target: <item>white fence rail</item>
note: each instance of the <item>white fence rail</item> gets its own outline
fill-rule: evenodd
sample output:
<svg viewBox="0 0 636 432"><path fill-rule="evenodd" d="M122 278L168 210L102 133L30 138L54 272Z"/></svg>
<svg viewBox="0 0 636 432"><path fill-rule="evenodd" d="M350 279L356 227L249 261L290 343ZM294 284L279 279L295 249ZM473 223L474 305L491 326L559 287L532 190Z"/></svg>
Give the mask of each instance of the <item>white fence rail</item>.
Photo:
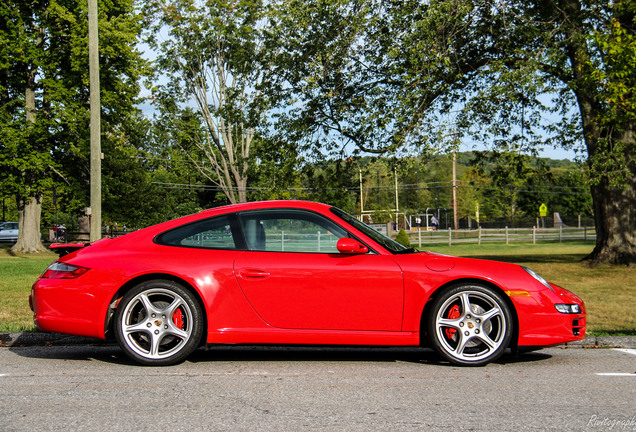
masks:
<svg viewBox="0 0 636 432"><path fill-rule="evenodd" d="M479 243L493 241L502 241L508 244L515 241L523 241L535 243L542 241L565 241L580 240L584 241L596 239L596 233L594 228L587 227L575 228L568 227L554 228L507 228L485 229L481 227L477 229L443 230L436 230L432 231L423 229L419 230L413 230L408 233L412 245L433 244L437 244L444 243L450 245L460 243Z"/></svg>
<svg viewBox="0 0 636 432"><path fill-rule="evenodd" d="M311 252L324 252L333 253L337 252L337 243L338 237L331 233L323 233L319 232L313 233L291 233L282 231L276 232L266 232L266 250L271 251Z"/></svg>

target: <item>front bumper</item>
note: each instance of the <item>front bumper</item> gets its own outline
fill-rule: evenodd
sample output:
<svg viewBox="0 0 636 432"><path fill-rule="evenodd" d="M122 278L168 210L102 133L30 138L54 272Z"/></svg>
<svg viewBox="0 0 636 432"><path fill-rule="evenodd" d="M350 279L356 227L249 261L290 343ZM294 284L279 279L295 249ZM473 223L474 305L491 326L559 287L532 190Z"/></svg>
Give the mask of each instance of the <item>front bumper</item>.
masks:
<svg viewBox="0 0 636 432"><path fill-rule="evenodd" d="M586 311L584 303L581 299L572 293L558 286L552 284L553 290L547 289L533 293L528 297L513 298L518 313L519 323L519 331L518 346L544 346L555 345L584 339L586 331ZM561 313L557 311L555 304L578 304L582 313L577 314Z"/></svg>

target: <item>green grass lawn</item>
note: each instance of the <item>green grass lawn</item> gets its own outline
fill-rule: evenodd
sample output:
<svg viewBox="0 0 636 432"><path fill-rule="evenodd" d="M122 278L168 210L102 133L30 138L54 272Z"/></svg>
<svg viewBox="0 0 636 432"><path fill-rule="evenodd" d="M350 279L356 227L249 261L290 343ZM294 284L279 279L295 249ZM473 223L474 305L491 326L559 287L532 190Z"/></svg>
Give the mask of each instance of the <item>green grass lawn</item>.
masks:
<svg viewBox="0 0 636 432"><path fill-rule="evenodd" d="M520 244L489 243L480 245L472 244L463 244L452 246L433 245L426 248L431 251L451 255L492 259L525 265L533 269L552 282L570 290L579 296L585 301L588 311L588 332L597 335L636 335L636 267L600 266L592 268L581 262L582 258L592 250L594 244L579 242L562 243ZM55 254L16 257L9 254L7 246L0 246L0 332L33 331L32 313L28 305L28 298L32 284L40 273L56 258Z"/></svg>
<svg viewBox="0 0 636 432"><path fill-rule="evenodd" d="M4 245L0 247L0 332L13 332L34 330L33 317L28 302L31 286L48 265L56 259L57 255L53 253L49 253L31 256L11 256L8 252L9 247Z"/></svg>

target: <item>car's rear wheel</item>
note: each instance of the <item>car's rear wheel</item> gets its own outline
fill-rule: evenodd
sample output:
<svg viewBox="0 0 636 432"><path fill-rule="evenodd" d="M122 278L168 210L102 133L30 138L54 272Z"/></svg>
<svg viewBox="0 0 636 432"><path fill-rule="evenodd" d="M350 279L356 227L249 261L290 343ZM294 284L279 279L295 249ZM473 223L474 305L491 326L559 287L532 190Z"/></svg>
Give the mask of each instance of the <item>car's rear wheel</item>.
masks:
<svg viewBox="0 0 636 432"><path fill-rule="evenodd" d="M513 331L513 322L511 313L507 304L500 294L491 288L476 284L461 284L449 288L444 291L434 300L428 320L428 333L433 347L445 358L454 364L480 366L493 361L500 357L509 344Z"/></svg>
<svg viewBox="0 0 636 432"><path fill-rule="evenodd" d="M186 289L177 283L166 280L151 280L139 284L124 295L117 308L115 316L115 335L120 346L129 357L142 364L159 366L176 364L182 362L198 347L203 331L203 317L201 309L195 297Z"/></svg>

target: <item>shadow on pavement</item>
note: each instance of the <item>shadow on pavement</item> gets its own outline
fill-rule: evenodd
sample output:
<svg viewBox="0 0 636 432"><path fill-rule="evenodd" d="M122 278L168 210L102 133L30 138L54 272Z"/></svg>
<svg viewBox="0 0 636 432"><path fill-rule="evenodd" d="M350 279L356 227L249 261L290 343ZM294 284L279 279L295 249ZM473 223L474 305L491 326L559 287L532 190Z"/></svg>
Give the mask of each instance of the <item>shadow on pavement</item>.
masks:
<svg viewBox="0 0 636 432"><path fill-rule="evenodd" d="M433 350L416 347L347 347L263 346L214 346L195 351L185 363L248 362L384 362L405 362L453 367L457 366L443 360ZM137 364L126 357L119 347L111 342L100 341L96 343L77 345L58 345L21 347L16 345L8 348L21 357L37 359L51 359L75 361L95 361L129 366ZM493 364L517 364L545 360L552 357L546 353L536 352L519 353L515 355L508 351Z"/></svg>

